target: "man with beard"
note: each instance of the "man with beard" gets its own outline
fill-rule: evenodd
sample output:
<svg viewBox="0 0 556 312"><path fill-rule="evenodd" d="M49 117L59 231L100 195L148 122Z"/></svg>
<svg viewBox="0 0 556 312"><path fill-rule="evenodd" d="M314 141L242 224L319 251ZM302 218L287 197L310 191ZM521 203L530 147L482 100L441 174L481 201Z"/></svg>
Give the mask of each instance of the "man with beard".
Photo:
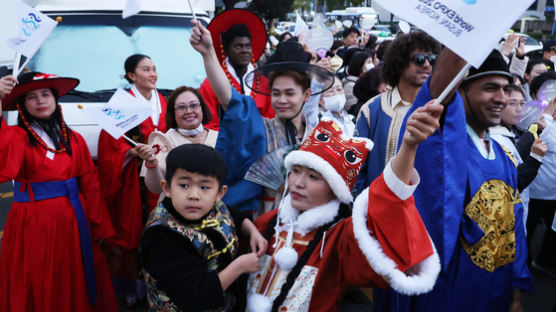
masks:
<svg viewBox="0 0 556 312"><path fill-rule="evenodd" d="M419 90L431 73L440 49L440 44L426 33L421 31L418 31L399 36L390 44L384 55L382 71L383 81L390 85L393 89L376 96L363 105L359 114L356 125L357 136L370 138L375 144L360 172L356 185L357 192L362 191L375 179L381 174L387 164L397 151L400 128L407 112L411 106Z"/></svg>
<svg viewBox="0 0 556 312"><path fill-rule="evenodd" d="M268 87L268 80L262 75L250 75L255 69L255 63L263 53L267 39L265 25L257 15L247 10L237 9L223 12L212 20L208 27L212 37L214 48L220 63L233 87L241 94L248 95L253 98L262 117L273 118L275 114L270 103L270 97L264 94L270 94ZM220 121L219 102L208 80L205 78L199 90L212 114L212 120L204 126L210 129L218 131Z"/></svg>
<svg viewBox="0 0 556 312"><path fill-rule="evenodd" d="M376 311L504 311L522 311L519 291L531 291L533 284L527 265L527 247L523 223L523 206L517 190L517 170L500 145L490 138L489 127L500 124L502 111L508 100L507 89L512 77L500 52L494 50L479 68L471 68L458 90L447 97L441 127L427 140L428 144L420 145L414 164L419 173L421 182L415 193L416 205L439 254L442 270L432 291L426 294L410 297L391 291L375 292ZM464 65L465 61L446 48L440 57L432 75L419 92L408 114L439 95ZM412 126L408 122L401 130Z"/></svg>

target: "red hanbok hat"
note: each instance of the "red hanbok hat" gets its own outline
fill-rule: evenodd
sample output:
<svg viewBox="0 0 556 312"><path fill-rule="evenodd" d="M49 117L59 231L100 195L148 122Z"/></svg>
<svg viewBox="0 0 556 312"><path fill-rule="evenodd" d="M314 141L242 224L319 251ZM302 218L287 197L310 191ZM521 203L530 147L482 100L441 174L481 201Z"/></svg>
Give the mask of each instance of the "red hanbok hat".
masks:
<svg viewBox="0 0 556 312"><path fill-rule="evenodd" d="M220 63L222 63L226 56L220 51L223 51L222 40L222 34L226 32L231 26L239 24L244 24L248 29L251 36L251 42L253 57L254 60L258 60L264 51L267 40L266 28L261 18L251 11L243 9L234 9L225 11L214 18L207 27L210 32L215 50Z"/></svg>
<svg viewBox="0 0 556 312"><path fill-rule="evenodd" d="M19 84L15 86L11 93L5 96L2 100L2 110L6 111L17 110L16 104L18 98L33 90L46 88L55 89L60 97L72 90L79 84L79 80L75 78L60 77L56 75L37 72L22 73L18 78Z"/></svg>

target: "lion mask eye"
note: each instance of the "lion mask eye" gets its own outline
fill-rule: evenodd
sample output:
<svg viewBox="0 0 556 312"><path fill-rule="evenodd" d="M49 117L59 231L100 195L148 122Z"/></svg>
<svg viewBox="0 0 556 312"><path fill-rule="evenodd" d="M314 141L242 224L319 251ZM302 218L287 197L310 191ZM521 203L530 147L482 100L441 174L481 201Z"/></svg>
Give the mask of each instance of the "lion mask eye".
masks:
<svg viewBox="0 0 556 312"><path fill-rule="evenodd" d="M357 156L357 154L351 150L346 150L344 153L344 157L348 163L352 164L356 164L362 161L362 158Z"/></svg>
<svg viewBox="0 0 556 312"><path fill-rule="evenodd" d="M330 141L330 135L326 133L322 132L321 132L317 130L316 135L315 133L315 138L320 141L325 143Z"/></svg>

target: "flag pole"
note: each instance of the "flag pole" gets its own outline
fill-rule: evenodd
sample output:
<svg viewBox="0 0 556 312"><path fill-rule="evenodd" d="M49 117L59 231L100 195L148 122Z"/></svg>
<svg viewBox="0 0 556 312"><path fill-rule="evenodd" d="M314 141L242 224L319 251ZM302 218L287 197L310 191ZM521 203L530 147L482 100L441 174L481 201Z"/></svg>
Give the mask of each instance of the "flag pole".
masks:
<svg viewBox="0 0 556 312"><path fill-rule="evenodd" d="M465 65L460 71L453 79L450 83L444 90L437 99L435 103L441 103L455 87L460 80L464 78L468 71L471 67L471 64L467 63Z"/></svg>
<svg viewBox="0 0 556 312"><path fill-rule="evenodd" d="M137 143L124 134L124 135L121 136L130 143L134 148L137 144Z"/></svg>
<svg viewBox="0 0 556 312"><path fill-rule="evenodd" d="M31 58L27 58L26 60L20 68L18 69L16 74L15 77L17 77L21 72L22 71L26 68L25 67L28 63Z"/></svg>
<svg viewBox="0 0 556 312"><path fill-rule="evenodd" d="M189 7L193 16L193 21L197 21L196 15L191 4L191 1L189 0L187 0Z"/></svg>
<svg viewBox="0 0 556 312"><path fill-rule="evenodd" d="M21 57L21 53L20 52L16 52L14 59L13 65L12 74L14 77L17 77L19 73L19 69Z"/></svg>

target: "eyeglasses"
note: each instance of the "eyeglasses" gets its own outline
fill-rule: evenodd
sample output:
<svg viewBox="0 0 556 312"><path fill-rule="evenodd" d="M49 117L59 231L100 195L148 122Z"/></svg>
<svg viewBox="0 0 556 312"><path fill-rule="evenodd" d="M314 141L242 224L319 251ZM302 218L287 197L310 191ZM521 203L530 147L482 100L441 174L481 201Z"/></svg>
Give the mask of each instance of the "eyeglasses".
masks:
<svg viewBox="0 0 556 312"><path fill-rule="evenodd" d="M423 66L424 65L426 60L428 60L430 65L434 66L437 61L438 57L436 54L430 54L416 53L411 56L411 60L417 65L419 66Z"/></svg>
<svg viewBox="0 0 556 312"><path fill-rule="evenodd" d="M201 104L195 103L188 105L179 105L175 107L175 111L180 112L184 112L188 110L190 110L194 111L198 109L199 109L200 105Z"/></svg>
<svg viewBox="0 0 556 312"><path fill-rule="evenodd" d="M514 106L518 106L520 107L524 105L525 103L525 101L509 100L508 103L508 105L513 107Z"/></svg>

